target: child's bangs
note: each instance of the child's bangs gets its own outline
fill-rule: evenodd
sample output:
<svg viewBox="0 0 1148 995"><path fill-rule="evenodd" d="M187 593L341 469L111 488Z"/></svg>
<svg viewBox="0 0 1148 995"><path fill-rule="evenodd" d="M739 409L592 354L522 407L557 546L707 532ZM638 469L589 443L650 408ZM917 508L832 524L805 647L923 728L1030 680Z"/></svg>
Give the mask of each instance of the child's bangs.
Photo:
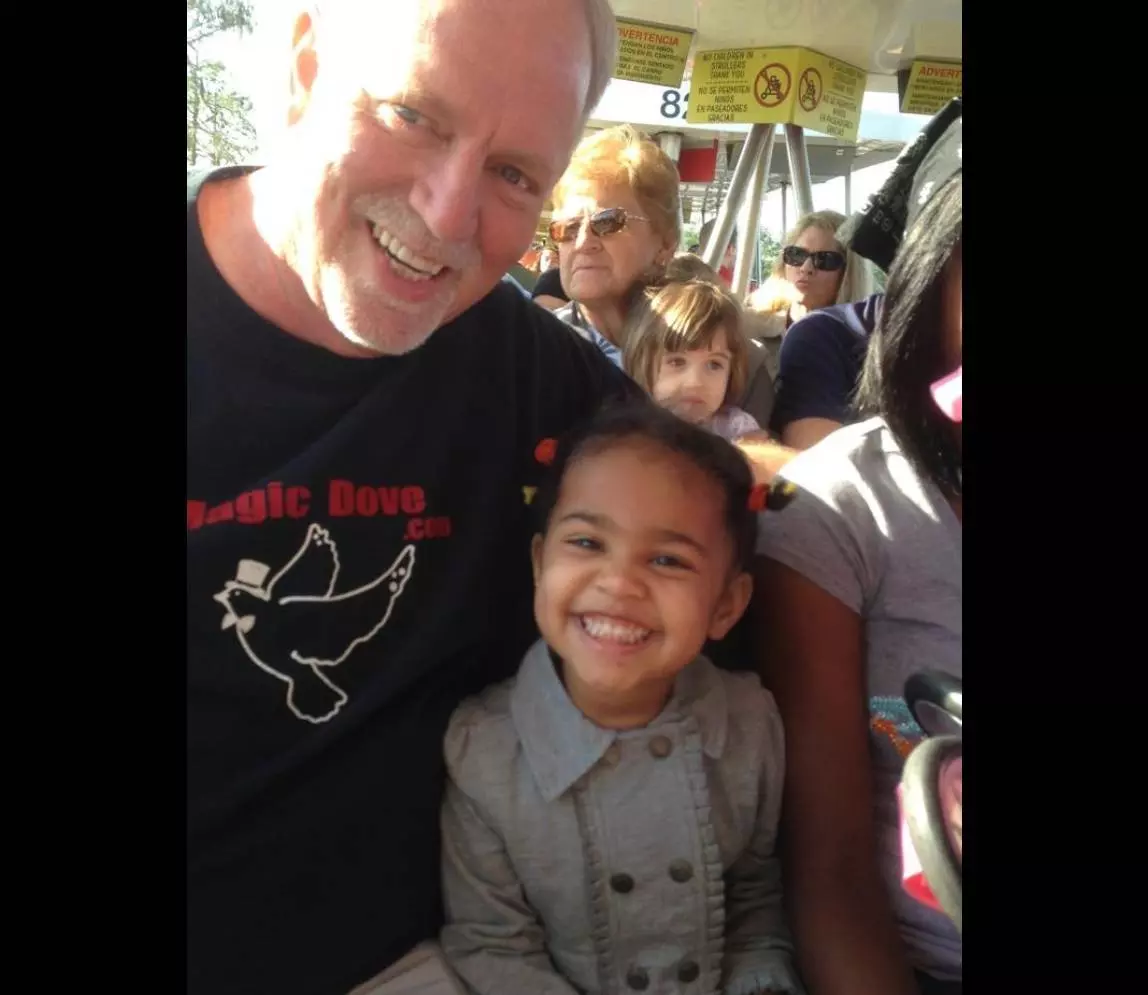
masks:
<svg viewBox="0 0 1148 995"><path fill-rule="evenodd" d="M708 295L704 296L686 296L673 304L663 316L665 328L664 348L670 352L684 352L710 348L718 330L724 327L730 319L720 301Z"/></svg>

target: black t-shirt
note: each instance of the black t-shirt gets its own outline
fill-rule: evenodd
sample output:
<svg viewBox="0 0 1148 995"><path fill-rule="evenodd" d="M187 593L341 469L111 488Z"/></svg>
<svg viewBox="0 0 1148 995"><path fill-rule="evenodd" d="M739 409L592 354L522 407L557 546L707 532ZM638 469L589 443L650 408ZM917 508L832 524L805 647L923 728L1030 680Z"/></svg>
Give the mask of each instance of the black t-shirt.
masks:
<svg viewBox="0 0 1148 995"><path fill-rule="evenodd" d="M781 344L775 401L769 427L778 436L788 424L804 418L822 418L845 424L853 420L850 407L865 360L869 339L876 325L884 299L884 294L876 294L864 300L812 311L789 327Z"/></svg>
<svg viewBox="0 0 1148 995"><path fill-rule="evenodd" d="M188 617L189 993L202 995L343 995L437 931L440 921L438 818L443 778L441 738L459 698L513 672L534 636L529 565L530 507L550 442L612 395L637 396L637 389L591 345L504 284L407 356L347 359L288 335L251 311L223 280L206 253L194 206L203 173L188 179L187 387L188 391L187 577Z"/></svg>
<svg viewBox="0 0 1148 995"><path fill-rule="evenodd" d="M568 301L569 297L564 290L561 280L560 270L556 266L541 274L535 282L532 291L532 297L536 298L542 295L546 295Z"/></svg>

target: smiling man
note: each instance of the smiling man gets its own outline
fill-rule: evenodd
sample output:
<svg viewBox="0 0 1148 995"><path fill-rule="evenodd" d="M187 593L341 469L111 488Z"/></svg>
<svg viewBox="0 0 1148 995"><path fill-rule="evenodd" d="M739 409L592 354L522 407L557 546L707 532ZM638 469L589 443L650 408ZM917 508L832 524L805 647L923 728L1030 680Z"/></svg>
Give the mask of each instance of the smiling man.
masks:
<svg viewBox="0 0 1148 995"><path fill-rule="evenodd" d="M189 990L193 995L338 995L400 969L409 951L437 933L441 915L438 814L443 780L442 733L460 697L508 674L532 640L529 505L556 437L611 395L632 393L628 381L589 344L499 280L529 244L543 206L612 70L616 28L606 0L530 0L340 0L298 14L284 61L288 128L278 156L262 168L232 167L189 174L187 199Z"/></svg>

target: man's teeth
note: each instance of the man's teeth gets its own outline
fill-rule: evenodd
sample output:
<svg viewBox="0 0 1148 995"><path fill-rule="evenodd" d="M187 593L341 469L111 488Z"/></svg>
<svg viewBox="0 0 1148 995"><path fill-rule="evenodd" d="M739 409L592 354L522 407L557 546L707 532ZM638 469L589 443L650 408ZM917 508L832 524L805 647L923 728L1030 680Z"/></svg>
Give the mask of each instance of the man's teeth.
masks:
<svg viewBox="0 0 1148 995"><path fill-rule="evenodd" d="M414 253L396 238L378 225L373 225L373 234L381 247L401 262L413 272L409 274L412 279L421 280L429 279L437 275L445 267Z"/></svg>
<svg viewBox="0 0 1148 995"><path fill-rule="evenodd" d="M582 616L581 623L585 631L594 638L628 644L634 644L644 641L650 634L650 630L631 625L615 620L607 620L598 617Z"/></svg>

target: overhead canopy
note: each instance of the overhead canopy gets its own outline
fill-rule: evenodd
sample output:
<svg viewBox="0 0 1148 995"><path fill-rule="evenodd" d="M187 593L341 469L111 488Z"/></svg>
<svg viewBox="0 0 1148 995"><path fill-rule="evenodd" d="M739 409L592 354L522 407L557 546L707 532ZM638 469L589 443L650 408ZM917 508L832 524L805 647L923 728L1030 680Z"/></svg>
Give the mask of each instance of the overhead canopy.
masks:
<svg viewBox="0 0 1148 995"><path fill-rule="evenodd" d="M959 61L962 55L961 0L612 0L615 16L696 30L694 51L734 48L804 46L842 60L876 75L891 75L908 66L915 57Z"/></svg>
<svg viewBox="0 0 1148 995"><path fill-rule="evenodd" d="M691 123L682 114L684 96L689 87L686 83L668 103L666 87L612 78L603 97L591 115L589 125L594 129L621 123L629 123L650 133L673 131L682 133L688 142L693 136L705 140L724 137L744 138L749 131L750 125L730 124L717 126ZM862 101L858 140L905 143L912 140L928 120L929 116L900 113L897 109L896 86L894 81L891 94L871 86Z"/></svg>

